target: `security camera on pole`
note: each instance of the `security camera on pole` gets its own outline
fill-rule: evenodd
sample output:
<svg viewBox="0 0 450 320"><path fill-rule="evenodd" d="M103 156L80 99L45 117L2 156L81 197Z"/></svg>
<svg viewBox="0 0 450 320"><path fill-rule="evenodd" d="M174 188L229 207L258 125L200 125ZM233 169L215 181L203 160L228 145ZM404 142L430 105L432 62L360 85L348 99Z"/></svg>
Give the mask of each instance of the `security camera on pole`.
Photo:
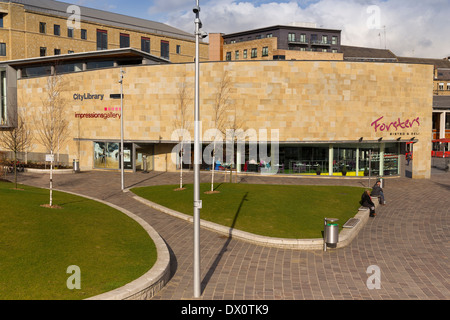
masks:
<svg viewBox="0 0 450 320"><path fill-rule="evenodd" d="M196 0L196 6L192 9L196 16L195 21L196 54L195 59L195 105L194 120L195 124L194 133L194 297L198 299L201 295L200 262L200 210L202 207L202 202L200 199L200 165L201 157L199 115L200 115L199 108L199 40L207 37L207 33L200 30L202 26L199 16L200 11L199 0Z"/></svg>

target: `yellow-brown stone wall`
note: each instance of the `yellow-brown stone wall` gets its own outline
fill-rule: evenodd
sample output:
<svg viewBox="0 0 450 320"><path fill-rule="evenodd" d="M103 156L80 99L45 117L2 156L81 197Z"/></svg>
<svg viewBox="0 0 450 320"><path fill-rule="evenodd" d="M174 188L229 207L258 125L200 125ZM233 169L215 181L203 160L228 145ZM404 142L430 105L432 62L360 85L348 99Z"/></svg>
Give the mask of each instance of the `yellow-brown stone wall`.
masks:
<svg viewBox="0 0 450 320"><path fill-rule="evenodd" d="M235 114L242 120L242 129L266 129L270 140L271 129L279 129L280 141L291 142L314 142L357 141L361 136L366 141L382 138L384 142L397 140L400 136L405 140L414 135L419 141L415 146L414 174L416 178L428 178L431 166L432 104L433 66L389 63L373 63L334 61L258 61L254 62L235 62L201 63L201 86L200 107L203 133L212 127L212 108L222 76L226 70L231 83L229 100L230 106L227 116L230 120ZM125 139L140 142L177 141L172 135L175 125L180 89L185 82L192 98L188 100L190 121L193 120L194 64L177 64L133 67L125 68L124 89L124 107ZM120 69L106 69L64 75L64 94L68 106L67 115L71 122L71 141L66 148L70 158L80 158L82 168L92 168L92 142L82 142L82 155L77 150L77 146L73 139L120 140L120 119L76 119L75 114L108 112L113 107L114 113L119 114L120 100L109 100L110 94L120 92L118 81ZM41 99L45 90L46 78L19 79L19 109L26 108L26 114L33 118L40 112ZM160 145L161 153L155 161L155 169L174 168L173 164L164 162L171 149ZM104 100L74 100L74 94L105 94ZM34 152L46 152L40 148L36 145ZM394 130L397 121L404 124ZM191 138L193 139L193 124L191 123ZM406 119L410 128L405 128ZM376 119L379 126L375 128Z"/></svg>

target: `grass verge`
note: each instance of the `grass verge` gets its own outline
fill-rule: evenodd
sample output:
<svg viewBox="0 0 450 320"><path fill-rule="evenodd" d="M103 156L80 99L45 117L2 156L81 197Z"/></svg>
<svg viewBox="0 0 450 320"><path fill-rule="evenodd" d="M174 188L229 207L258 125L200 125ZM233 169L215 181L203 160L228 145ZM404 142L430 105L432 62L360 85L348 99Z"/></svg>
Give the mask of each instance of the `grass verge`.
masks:
<svg viewBox="0 0 450 320"><path fill-rule="evenodd" d="M157 254L155 245L144 229L136 222L121 212L101 203L64 193L54 192L54 202L61 208L53 209L40 206L49 202L49 191L21 185L17 191L12 183L0 182L0 260L0 299L17 300L76 300L83 299L118 288L138 278L150 269L156 261ZM68 290L67 281L72 274L67 272L68 266L77 265L80 269L81 289Z"/></svg>
<svg viewBox="0 0 450 320"><path fill-rule="evenodd" d="M210 184L201 184L201 198L203 202L203 207L200 212L202 219L237 229L260 235L282 238L305 239L322 237L324 217L337 218L341 227L350 218L356 214L360 205L359 201L365 188L337 186L311 186L234 184L224 183L216 186L215 190L221 192L212 194L205 194L210 188ZM136 188L132 189L135 194L149 200L169 208L193 216L193 185L186 185L184 191L174 191L175 186L171 185Z"/></svg>

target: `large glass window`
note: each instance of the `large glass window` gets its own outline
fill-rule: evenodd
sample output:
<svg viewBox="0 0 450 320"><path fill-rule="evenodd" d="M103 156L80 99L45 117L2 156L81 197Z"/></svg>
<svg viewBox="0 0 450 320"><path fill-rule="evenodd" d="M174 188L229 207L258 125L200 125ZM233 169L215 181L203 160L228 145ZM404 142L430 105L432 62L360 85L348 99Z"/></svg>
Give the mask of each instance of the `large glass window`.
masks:
<svg viewBox="0 0 450 320"><path fill-rule="evenodd" d="M65 63L67 64L57 65L56 68L56 73L59 74L75 72L79 72L83 70L83 64L81 63Z"/></svg>
<svg viewBox="0 0 450 320"><path fill-rule="evenodd" d="M125 34L121 33L120 36L120 48L126 48L130 47L130 36L129 34Z"/></svg>
<svg viewBox="0 0 450 320"><path fill-rule="evenodd" d="M142 37L141 40L141 51L145 52L150 53L150 38Z"/></svg>
<svg viewBox="0 0 450 320"><path fill-rule="evenodd" d="M446 122L445 126L446 130L450 130L450 113L447 113L446 116Z"/></svg>
<svg viewBox="0 0 450 320"><path fill-rule="evenodd" d="M115 169L119 169L119 143L103 142L94 142L94 168Z"/></svg>
<svg viewBox="0 0 450 320"><path fill-rule="evenodd" d="M97 50L107 50L108 48L108 43L107 45L108 39L107 32L108 31L104 30L97 29Z"/></svg>
<svg viewBox="0 0 450 320"><path fill-rule="evenodd" d="M90 70L91 69L109 68L114 66L114 62L112 61L91 61L86 63L86 68Z"/></svg>
<svg viewBox="0 0 450 320"><path fill-rule="evenodd" d="M22 71L22 78L36 77L41 76L50 76L51 74L51 66L41 66L37 67L33 67L23 68Z"/></svg>
<svg viewBox="0 0 450 320"><path fill-rule="evenodd" d="M161 56L162 58L169 59L169 42L164 40L161 40Z"/></svg>
<svg viewBox="0 0 450 320"><path fill-rule="evenodd" d="M318 146L280 146L279 150L280 168L279 172L293 174L315 174L320 171L322 173L328 172L329 154L329 150L328 146L316 145Z"/></svg>
<svg viewBox="0 0 450 320"><path fill-rule="evenodd" d="M94 142L94 168L101 169L112 169L116 170L120 169L120 143L112 142ZM124 169L133 169L133 163L132 144L124 144Z"/></svg>

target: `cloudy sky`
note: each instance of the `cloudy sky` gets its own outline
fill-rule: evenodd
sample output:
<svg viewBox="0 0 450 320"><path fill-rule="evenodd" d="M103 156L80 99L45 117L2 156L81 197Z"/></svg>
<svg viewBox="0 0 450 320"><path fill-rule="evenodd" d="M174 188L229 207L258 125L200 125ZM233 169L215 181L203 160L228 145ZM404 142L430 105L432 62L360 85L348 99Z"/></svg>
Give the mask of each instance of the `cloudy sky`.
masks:
<svg viewBox="0 0 450 320"><path fill-rule="evenodd" d="M450 0L422 0L418 1L404 0L302 0L298 1L282 0L200 0L201 11L200 16L204 31L211 33L217 32L228 33L281 24L288 24L292 22L313 22L319 27L342 30L342 44L347 45L389 49L399 56L442 58L450 55ZM63 1L165 23L188 32L194 32L194 15L191 10L197 1L194 0L69 0Z"/></svg>

